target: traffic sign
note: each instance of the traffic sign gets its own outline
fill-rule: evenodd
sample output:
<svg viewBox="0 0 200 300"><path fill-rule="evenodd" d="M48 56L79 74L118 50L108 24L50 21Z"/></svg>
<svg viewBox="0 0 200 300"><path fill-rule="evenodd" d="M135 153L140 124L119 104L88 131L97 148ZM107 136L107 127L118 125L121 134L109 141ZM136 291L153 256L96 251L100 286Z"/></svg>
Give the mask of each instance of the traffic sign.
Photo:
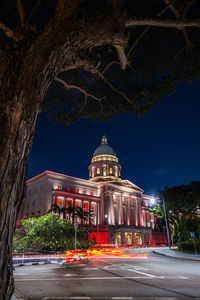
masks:
<svg viewBox="0 0 200 300"><path fill-rule="evenodd" d="M190 234L191 238L195 238L195 233L194 232L190 232Z"/></svg>

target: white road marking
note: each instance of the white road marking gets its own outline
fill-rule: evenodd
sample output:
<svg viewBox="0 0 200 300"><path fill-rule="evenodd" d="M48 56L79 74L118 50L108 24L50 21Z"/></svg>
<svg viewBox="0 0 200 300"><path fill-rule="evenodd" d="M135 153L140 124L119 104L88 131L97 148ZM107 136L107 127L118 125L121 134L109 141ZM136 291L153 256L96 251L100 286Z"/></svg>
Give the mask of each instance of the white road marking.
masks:
<svg viewBox="0 0 200 300"><path fill-rule="evenodd" d="M143 275L145 275L149 277L157 277L155 275L139 271L135 269L126 268L119 265L114 264L106 262L108 263L106 264L112 265L110 266L114 266L120 269L133 272Z"/></svg>
<svg viewBox="0 0 200 300"><path fill-rule="evenodd" d="M99 270L99 268L95 267L85 267L84 270L91 270L89 271L94 270Z"/></svg>
<svg viewBox="0 0 200 300"><path fill-rule="evenodd" d="M137 270L141 270L148 271L149 269L138 266L131 266L130 264L131 269L133 267Z"/></svg>
<svg viewBox="0 0 200 300"><path fill-rule="evenodd" d="M112 297L113 300L130 300L131 298L131 300L134 298L132 297Z"/></svg>
<svg viewBox="0 0 200 300"><path fill-rule="evenodd" d="M188 279L187 277L183 278L180 277L182 276L156 276L152 277L142 276L132 276L116 277L112 276L114 277L88 277L64 278L39 278L41 279L35 278L36 279L32 278L28 279L29 278L21 279L15 279L16 282L35 281L64 281L81 280L79 281L86 280L115 280L134 279L170 279Z"/></svg>
<svg viewBox="0 0 200 300"><path fill-rule="evenodd" d="M145 275L149 277L156 277L156 276L151 274L139 271L138 271L134 269L130 269L122 268L121 266L121 270L122 269L133 272L140 274Z"/></svg>
<svg viewBox="0 0 200 300"><path fill-rule="evenodd" d="M166 260L157 258L151 257L148 258L151 260L152 260L164 262L169 262Z"/></svg>

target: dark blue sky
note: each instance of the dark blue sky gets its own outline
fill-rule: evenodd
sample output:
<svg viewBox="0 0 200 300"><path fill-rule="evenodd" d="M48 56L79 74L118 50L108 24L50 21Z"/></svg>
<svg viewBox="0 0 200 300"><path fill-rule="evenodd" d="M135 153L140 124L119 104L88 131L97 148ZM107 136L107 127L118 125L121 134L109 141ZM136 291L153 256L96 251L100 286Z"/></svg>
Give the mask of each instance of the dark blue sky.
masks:
<svg viewBox="0 0 200 300"><path fill-rule="evenodd" d="M102 136L106 133L109 145L113 147L117 154L119 161L122 166L122 178L131 180L149 194L155 194L166 185L173 186L175 185L186 184L194 180L200 180L200 81L190 83L183 82L178 86L175 94L164 98L160 106L157 106L143 117L137 117L127 114L116 117L111 122L94 124L89 120L83 120L74 125L66 127L62 126L54 126L53 122L47 120L46 115L42 113L38 122L35 138L29 162L28 178L32 177L45 170L50 170L81 178L88 179L88 168L94 151L100 144Z"/></svg>

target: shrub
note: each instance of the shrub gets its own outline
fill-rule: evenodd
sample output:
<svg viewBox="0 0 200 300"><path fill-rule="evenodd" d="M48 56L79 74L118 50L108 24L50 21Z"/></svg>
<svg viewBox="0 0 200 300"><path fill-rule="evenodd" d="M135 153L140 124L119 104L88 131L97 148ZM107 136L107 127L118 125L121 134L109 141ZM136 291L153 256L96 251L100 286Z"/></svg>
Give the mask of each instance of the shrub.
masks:
<svg viewBox="0 0 200 300"><path fill-rule="evenodd" d="M178 250L188 253L195 253L194 245L193 241L189 241L185 242L179 242L178 245ZM196 249L198 254L200 254L200 242L198 241L196 242L195 240Z"/></svg>

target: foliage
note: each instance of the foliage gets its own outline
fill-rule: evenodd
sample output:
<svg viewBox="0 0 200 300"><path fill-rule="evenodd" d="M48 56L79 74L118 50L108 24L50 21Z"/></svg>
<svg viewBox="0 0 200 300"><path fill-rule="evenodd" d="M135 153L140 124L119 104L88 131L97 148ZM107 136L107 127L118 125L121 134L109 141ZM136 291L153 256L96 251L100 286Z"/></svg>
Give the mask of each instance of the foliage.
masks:
<svg viewBox="0 0 200 300"><path fill-rule="evenodd" d="M177 84L182 80L189 81L200 78L200 31L197 25L188 28L180 27L151 26L149 21L155 19L161 23L166 20L175 21L187 20L189 21L198 20L200 6L199 1L194 1L189 5L187 0L178 1L169 6L163 0L121 1L114 5L112 0L98 0L92 1L83 0L77 1L77 5L74 15L74 27L84 26L92 28L98 22L103 31L108 31L107 20L112 20L113 35L117 32L122 41L115 42L113 41L99 44L100 37L96 36L96 41L78 53L74 52L77 56L77 60L85 62L76 67L75 57L71 66L65 66L65 59L63 59L63 69L59 78L68 84L66 86L54 77L50 88L43 104L43 108L47 111L49 116L57 123L68 124L76 122L81 118L92 118L93 121L110 119L115 115L126 112L142 115L153 108L155 104L159 104L164 95L169 95L175 92ZM23 46L23 52L31 52L32 42L48 37L49 23L53 18L57 1L39 1L36 5L33 0L27 1L21 1L23 8L23 17L19 11L19 7L10 0L0 2L0 19L9 23L11 28L16 27L24 38L17 44L12 42L10 38L6 35L6 31L0 30L0 40L1 48L7 50L4 59L9 59L9 55L16 57ZM127 26L122 23L131 18L145 20L144 25L131 24ZM115 47L117 45L121 46L127 61L124 68L122 68L122 61L118 52ZM85 39L80 35L80 40Z"/></svg>
<svg viewBox="0 0 200 300"><path fill-rule="evenodd" d="M196 236L200 239L200 232L198 228L200 228L200 219L198 215L198 208L200 205L200 182L191 182L190 184L186 185L175 186L170 188L166 186L164 190L160 191L159 195L161 203L150 210L157 214L159 219L161 219L160 223L164 225L164 215L163 200L164 198L166 209L166 213L168 222L174 242L178 242L187 241L190 237L190 232L195 232Z"/></svg>
<svg viewBox="0 0 200 300"><path fill-rule="evenodd" d="M188 253L195 253L194 242L192 241L189 241L185 242L179 242L178 245L178 250ZM195 242L196 250L199 255L200 253L200 242Z"/></svg>
<svg viewBox="0 0 200 300"><path fill-rule="evenodd" d="M64 251L67 249L74 249L74 228L72 224L60 219L54 214L50 214L38 218L34 218L24 219L21 221L22 225L22 229L16 230L14 238L14 251L18 252L39 251ZM86 248L90 247L90 242L88 239L88 232L79 228L77 237L80 247Z"/></svg>
<svg viewBox="0 0 200 300"><path fill-rule="evenodd" d="M86 211L81 207L79 206L73 206L71 202L69 201L67 201L64 206L65 207L62 207L56 203L53 204L48 212L58 213L59 217L62 215L64 220L66 219L66 213L68 213L72 219L72 224L74 224L74 218L77 217L81 219L82 220L86 221L86 224L90 224L92 222L90 222L93 218L95 215L92 210Z"/></svg>

